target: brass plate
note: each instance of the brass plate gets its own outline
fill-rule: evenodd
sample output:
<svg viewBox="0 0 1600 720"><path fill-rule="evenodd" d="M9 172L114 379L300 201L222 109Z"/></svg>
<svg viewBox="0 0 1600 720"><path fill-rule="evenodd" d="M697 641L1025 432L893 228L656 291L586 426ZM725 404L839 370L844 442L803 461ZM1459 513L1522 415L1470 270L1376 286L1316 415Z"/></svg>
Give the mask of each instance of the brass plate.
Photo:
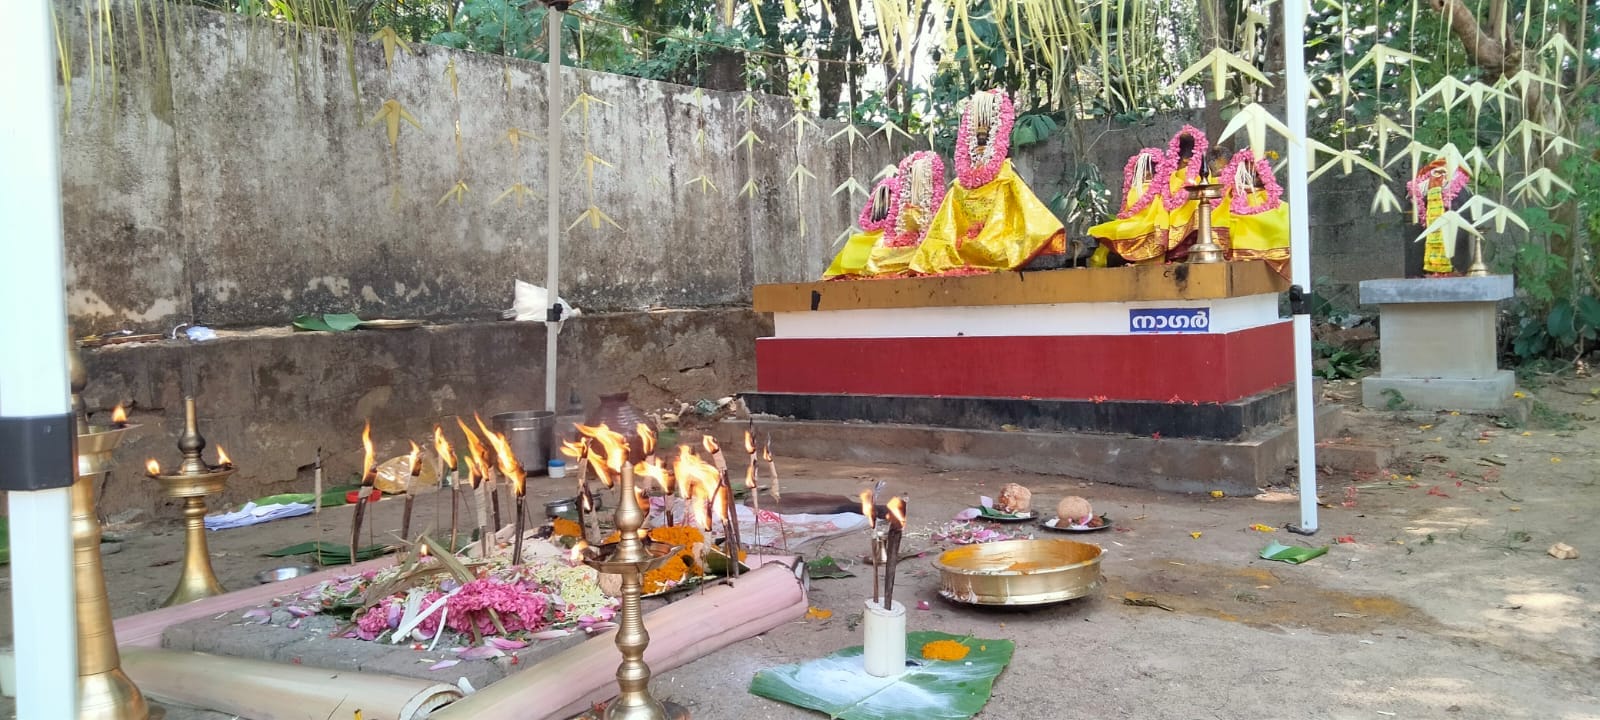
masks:
<svg viewBox="0 0 1600 720"><path fill-rule="evenodd" d="M980 605L1019 606L1055 603L1090 595L1103 584L1100 563L1104 550L1097 545L1053 538L1049 539L1016 540L961 546L945 552L933 564L941 573L940 596L953 602Z"/></svg>

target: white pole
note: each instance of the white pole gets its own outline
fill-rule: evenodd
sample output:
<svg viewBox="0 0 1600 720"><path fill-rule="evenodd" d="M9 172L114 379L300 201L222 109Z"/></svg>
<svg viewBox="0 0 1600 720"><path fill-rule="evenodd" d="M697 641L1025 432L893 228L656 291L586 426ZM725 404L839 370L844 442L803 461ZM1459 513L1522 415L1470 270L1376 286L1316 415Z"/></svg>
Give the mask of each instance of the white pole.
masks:
<svg viewBox="0 0 1600 720"><path fill-rule="evenodd" d="M21 720L61 720L77 717L76 611L69 525L71 483L75 476L74 440L76 432L69 397L63 263L55 59L47 0L26 0L13 6L12 22L18 29L0 48L0 96L11 110L0 114L0 219L10 236L0 267L0 349L0 445L0 488L9 492L12 606L18 695L16 716Z"/></svg>
<svg viewBox="0 0 1600 720"><path fill-rule="evenodd" d="M1289 212L1291 245L1291 276L1295 287L1291 290L1296 396L1297 459L1301 519L1297 531L1308 535L1317 532L1318 522L1315 440L1315 406L1312 375L1312 337L1308 303L1312 282L1310 262L1311 248L1308 208L1306 118L1309 96L1304 55L1304 27L1307 15L1306 0L1287 0L1284 5L1284 39L1287 124L1292 139L1287 143Z"/></svg>
<svg viewBox="0 0 1600 720"><path fill-rule="evenodd" d="M558 338L563 310L558 300L560 245L560 184L563 96L561 78L561 28L566 2L549 2L546 19L549 54L547 61L547 100L548 110L546 134L547 158L546 202L547 206L547 275L546 284L550 306L545 324L546 330L545 409L553 413L557 408L557 378Z"/></svg>

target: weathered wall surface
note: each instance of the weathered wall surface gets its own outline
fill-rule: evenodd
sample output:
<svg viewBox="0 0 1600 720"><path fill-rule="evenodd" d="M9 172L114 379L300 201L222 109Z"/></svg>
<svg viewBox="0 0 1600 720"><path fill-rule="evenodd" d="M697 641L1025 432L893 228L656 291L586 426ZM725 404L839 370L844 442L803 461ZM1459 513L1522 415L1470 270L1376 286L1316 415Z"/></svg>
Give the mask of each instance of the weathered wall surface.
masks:
<svg viewBox="0 0 1600 720"><path fill-rule="evenodd" d="M510 305L514 278L544 285L546 207L541 196L501 196L517 182L545 196L546 67L536 64L416 44L386 64L381 44L357 40L351 55L339 38L211 12L176 7L167 15L168 40L141 58L132 39L123 38L114 68L84 26L77 3L58 8L70 37L72 105L64 126L64 175L71 317L80 329L159 328L193 320L217 326L281 325L300 311L354 311L364 316L482 318ZM852 167L863 184L890 159L882 138L851 149L844 141L824 142L837 127L793 124L789 100L762 96L741 108L744 96L569 69L564 72L562 186L557 190L563 229L590 207L587 152L606 164L593 164L593 204L619 225L579 223L562 233L562 294L582 309L597 311L747 304L752 283L813 277L839 231L852 222L856 200L830 192ZM421 126L402 121L393 149L379 113L393 99ZM442 199L460 179L470 190L460 201ZM750 153L737 146L748 129L761 138ZM119 22L131 26L131 9L119 5ZM752 197L739 194L747 179L756 183ZM816 179L794 176L802 164ZM453 130L459 117L460 157ZM529 133L511 142L512 128Z"/></svg>
<svg viewBox="0 0 1600 720"><path fill-rule="evenodd" d="M295 481L323 447L328 482L342 482L359 473L361 424L370 417L380 458L404 454L407 440L427 441L434 423L446 423L455 438L454 416L480 413L486 421L495 413L543 408L544 324L468 322L403 331L363 331L335 334L270 329L233 333L200 345L180 341L87 350L83 353L91 381L84 400L98 423L119 402L132 408L131 421L141 425L124 444L100 507L107 515L132 508L176 514L141 472L144 458L157 457L170 467L180 458L175 445L183 424L182 397L186 391L196 394L203 434L212 448L221 443L240 467L222 499L235 503L272 493L307 491L308 484ZM754 385L754 338L771 333L770 320L745 308L594 315L570 321L562 331L559 409L567 408L569 388L576 388L585 406L594 407L598 393L628 390L634 403L648 410L676 398L710 398Z"/></svg>

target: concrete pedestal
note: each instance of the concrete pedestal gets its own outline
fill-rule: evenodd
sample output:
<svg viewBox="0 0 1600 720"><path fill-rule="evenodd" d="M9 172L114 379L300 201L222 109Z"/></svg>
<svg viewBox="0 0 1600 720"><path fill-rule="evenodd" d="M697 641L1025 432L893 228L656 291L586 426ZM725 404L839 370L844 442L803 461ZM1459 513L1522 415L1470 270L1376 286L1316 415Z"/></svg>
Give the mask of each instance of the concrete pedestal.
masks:
<svg viewBox="0 0 1600 720"><path fill-rule="evenodd" d="M1382 324L1380 342L1381 372L1363 381L1363 405L1375 408L1391 408L1392 390L1400 395L1406 405L1417 409L1500 410L1512 400L1515 385L1512 372L1497 368L1496 303L1513 295L1513 282L1510 276L1371 280L1360 283L1361 304L1379 305Z"/></svg>

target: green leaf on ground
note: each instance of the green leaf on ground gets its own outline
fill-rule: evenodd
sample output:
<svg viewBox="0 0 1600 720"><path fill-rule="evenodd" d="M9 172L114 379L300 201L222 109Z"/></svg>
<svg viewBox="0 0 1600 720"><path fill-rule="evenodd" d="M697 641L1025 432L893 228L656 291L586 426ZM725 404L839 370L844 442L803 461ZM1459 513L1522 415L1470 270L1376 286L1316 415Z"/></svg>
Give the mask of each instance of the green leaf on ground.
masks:
<svg viewBox="0 0 1600 720"><path fill-rule="evenodd" d="M809 577L813 579L838 579L854 577L854 574L840 567L835 559L830 556L823 556L807 562Z"/></svg>
<svg viewBox="0 0 1600 720"><path fill-rule="evenodd" d="M1329 551L1327 546L1314 548L1287 546L1277 542L1273 542L1261 551L1260 557L1264 559L1286 562L1292 564L1300 564L1324 555Z"/></svg>
<svg viewBox="0 0 1600 720"><path fill-rule="evenodd" d="M820 712L841 720L964 720L980 712L989 700L994 682L1013 656L1014 643L1006 640L985 640L934 632L909 632L906 649L911 667L898 677L876 678L864 672L861 647L851 647L817 660L758 671L749 688L752 694ZM970 648L969 655L958 661L921 660L921 647L936 640L954 640Z"/></svg>
<svg viewBox="0 0 1600 720"><path fill-rule="evenodd" d="M294 317L293 326L298 330L331 332L329 331L348 331L356 329L360 324L360 320L355 314L342 314L329 313L320 315L304 314Z"/></svg>
<svg viewBox="0 0 1600 720"><path fill-rule="evenodd" d="M286 557L304 555L314 555L317 562L323 566L331 566L351 564L348 545L317 541L301 543L265 553L269 557ZM358 561L370 560L388 553L390 548L381 544L358 549L356 554Z"/></svg>

